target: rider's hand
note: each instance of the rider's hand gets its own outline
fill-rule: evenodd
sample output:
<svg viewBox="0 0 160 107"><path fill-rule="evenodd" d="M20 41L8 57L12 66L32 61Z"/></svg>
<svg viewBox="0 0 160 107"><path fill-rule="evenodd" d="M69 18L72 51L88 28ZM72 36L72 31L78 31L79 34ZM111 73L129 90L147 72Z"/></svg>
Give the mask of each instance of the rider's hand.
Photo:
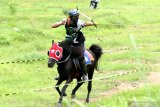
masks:
<svg viewBox="0 0 160 107"><path fill-rule="evenodd" d="M93 26L97 27L97 24L93 23Z"/></svg>
<svg viewBox="0 0 160 107"><path fill-rule="evenodd" d="M66 20L64 19L65 20L61 20L61 24L64 25L66 24Z"/></svg>

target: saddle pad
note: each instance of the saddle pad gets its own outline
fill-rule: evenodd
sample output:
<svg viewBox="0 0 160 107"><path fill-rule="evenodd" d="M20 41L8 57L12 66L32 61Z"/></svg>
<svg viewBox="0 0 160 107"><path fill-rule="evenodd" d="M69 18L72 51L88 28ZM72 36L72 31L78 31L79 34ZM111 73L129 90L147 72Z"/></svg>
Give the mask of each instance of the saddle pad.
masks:
<svg viewBox="0 0 160 107"><path fill-rule="evenodd" d="M91 61L94 61L94 59L92 55L86 50L85 49L84 55L86 63L86 65L89 64L91 64Z"/></svg>

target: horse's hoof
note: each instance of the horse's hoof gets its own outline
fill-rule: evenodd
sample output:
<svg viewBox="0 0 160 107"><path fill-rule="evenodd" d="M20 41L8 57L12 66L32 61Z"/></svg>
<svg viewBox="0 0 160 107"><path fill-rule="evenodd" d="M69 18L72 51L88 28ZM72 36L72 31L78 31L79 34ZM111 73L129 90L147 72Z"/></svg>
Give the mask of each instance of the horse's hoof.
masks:
<svg viewBox="0 0 160 107"><path fill-rule="evenodd" d="M77 96L75 94L70 96L72 97L71 98L73 99Z"/></svg>
<svg viewBox="0 0 160 107"><path fill-rule="evenodd" d="M86 99L85 103L89 103L89 101L90 100Z"/></svg>
<svg viewBox="0 0 160 107"><path fill-rule="evenodd" d="M64 92L63 96L67 96L66 92L65 94Z"/></svg>
<svg viewBox="0 0 160 107"><path fill-rule="evenodd" d="M58 103L57 106L58 107L62 107L62 103Z"/></svg>

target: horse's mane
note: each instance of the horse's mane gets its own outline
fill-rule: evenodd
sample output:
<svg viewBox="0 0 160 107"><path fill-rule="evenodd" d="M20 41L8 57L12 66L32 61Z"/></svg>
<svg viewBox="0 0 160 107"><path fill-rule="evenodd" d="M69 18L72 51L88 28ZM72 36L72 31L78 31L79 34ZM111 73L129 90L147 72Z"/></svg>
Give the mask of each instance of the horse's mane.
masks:
<svg viewBox="0 0 160 107"><path fill-rule="evenodd" d="M68 57L71 52L70 48L66 46L65 42L63 41L59 42L58 42L60 47L64 48L63 49L63 56L61 60L59 61L62 61L66 59L66 57Z"/></svg>

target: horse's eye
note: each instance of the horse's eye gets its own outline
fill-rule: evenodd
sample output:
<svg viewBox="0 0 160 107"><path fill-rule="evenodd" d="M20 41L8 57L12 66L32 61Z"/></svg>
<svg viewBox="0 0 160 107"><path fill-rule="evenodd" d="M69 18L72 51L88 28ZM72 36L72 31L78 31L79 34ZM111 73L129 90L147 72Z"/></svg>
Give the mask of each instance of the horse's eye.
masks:
<svg viewBox="0 0 160 107"><path fill-rule="evenodd" d="M49 57L49 50L47 53Z"/></svg>
<svg viewBox="0 0 160 107"><path fill-rule="evenodd" d="M58 52L57 50L56 55L59 56L60 54L59 50Z"/></svg>

